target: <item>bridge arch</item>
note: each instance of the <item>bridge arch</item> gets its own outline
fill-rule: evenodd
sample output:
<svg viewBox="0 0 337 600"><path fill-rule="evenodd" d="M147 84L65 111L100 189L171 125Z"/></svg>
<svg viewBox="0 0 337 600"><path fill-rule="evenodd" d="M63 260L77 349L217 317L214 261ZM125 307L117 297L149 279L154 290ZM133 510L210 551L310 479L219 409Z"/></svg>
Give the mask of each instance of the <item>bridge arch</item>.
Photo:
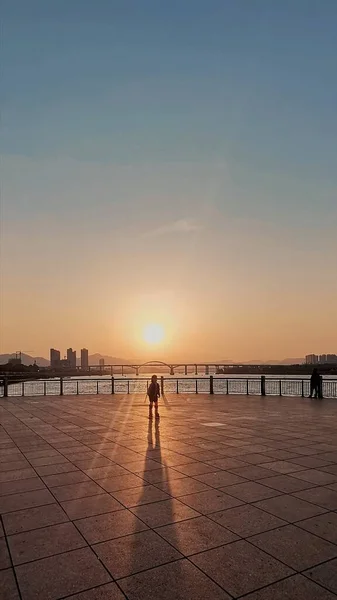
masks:
<svg viewBox="0 0 337 600"><path fill-rule="evenodd" d="M162 361L148 361L144 363L133 367L136 371L136 375L138 375L140 369L148 366L154 369L157 367L167 367L172 375L172 365Z"/></svg>

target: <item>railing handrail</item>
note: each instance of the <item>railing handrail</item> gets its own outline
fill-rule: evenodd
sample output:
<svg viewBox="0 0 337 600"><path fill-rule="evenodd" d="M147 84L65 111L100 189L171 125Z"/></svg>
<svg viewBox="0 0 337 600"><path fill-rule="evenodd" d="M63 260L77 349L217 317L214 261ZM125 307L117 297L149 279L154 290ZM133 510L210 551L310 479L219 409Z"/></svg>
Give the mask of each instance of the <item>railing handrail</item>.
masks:
<svg viewBox="0 0 337 600"><path fill-rule="evenodd" d="M212 375L206 376L168 376L160 375L158 379L163 394L166 385L170 388L169 393L178 393L236 394L259 395L300 396L304 397L309 394L310 384L310 379L306 377L249 376L229 377L225 375L217 376ZM99 377L67 377L43 378L34 380L30 378L14 381L4 378L0 386L4 397L8 397L9 390L21 390L21 396L29 395L42 395L24 386L38 385L38 391L42 388L44 396L63 396L67 390L69 395L77 395L97 393L111 394L120 393L127 393L143 394L145 390L147 391L151 376L142 377L136 376L129 377L125 376L119 377L109 376ZM319 397L337 398L337 378L325 378L320 375L320 382L317 391ZM190 384L192 381L195 385L194 390L183 388L185 383ZM89 382L94 388L94 392L90 389L83 390L82 384L87 385ZM141 389L137 389L138 383L142 384ZM56 386L52 391L49 386ZM136 384L136 388L132 388L132 384ZM12 396L20 396L20 394L16 393ZM223 389L218 389L224 383Z"/></svg>

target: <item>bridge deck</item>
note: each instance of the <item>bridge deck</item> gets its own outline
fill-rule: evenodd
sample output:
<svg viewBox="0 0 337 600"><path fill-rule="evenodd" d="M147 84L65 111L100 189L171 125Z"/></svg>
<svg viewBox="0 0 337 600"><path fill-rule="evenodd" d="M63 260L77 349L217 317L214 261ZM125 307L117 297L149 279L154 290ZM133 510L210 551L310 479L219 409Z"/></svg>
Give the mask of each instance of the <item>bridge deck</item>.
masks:
<svg viewBox="0 0 337 600"><path fill-rule="evenodd" d="M162 399L160 424L148 422L146 405L140 396L95 396L0 399L0 589L7 600L56 600L65 598L75 600L192 600L242 598L249 600L332 600L337 597L337 421L336 400L311 401L299 398L267 398L240 396L181 396Z"/></svg>

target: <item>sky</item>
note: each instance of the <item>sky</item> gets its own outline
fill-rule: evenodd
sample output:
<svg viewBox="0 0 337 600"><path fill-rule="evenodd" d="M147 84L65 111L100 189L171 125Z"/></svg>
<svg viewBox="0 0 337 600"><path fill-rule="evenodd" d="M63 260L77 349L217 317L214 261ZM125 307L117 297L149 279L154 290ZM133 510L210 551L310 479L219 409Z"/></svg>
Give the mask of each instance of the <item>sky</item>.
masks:
<svg viewBox="0 0 337 600"><path fill-rule="evenodd" d="M95 0L2 0L1 173L1 352L21 351L48 357L50 346L64 351L70 346L117 357L168 360L264 360L337 352L337 9L336 0ZM143 329L155 323L166 333L158 345L144 340Z"/></svg>

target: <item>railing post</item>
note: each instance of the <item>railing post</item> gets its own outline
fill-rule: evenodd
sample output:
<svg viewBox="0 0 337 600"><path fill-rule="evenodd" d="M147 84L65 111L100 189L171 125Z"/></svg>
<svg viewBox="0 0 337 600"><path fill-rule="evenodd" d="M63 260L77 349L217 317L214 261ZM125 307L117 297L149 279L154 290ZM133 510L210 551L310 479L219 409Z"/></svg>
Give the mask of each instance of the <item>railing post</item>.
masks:
<svg viewBox="0 0 337 600"><path fill-rule="evenodd" d="M127 383L127 394L131 393L130 392L130 387L129 383L130 383L128 378Z"/></svg>
<svg viewBox="0 0 337 600"><path fill-rule="evenodd" d="M177 379L176 382L176 393L179 394L179 379Z"/></svg>
<svg viewBox="0 0 337 600"><path fill-rule="evenodd" d="M164 393L164 378L165 377L161 376L160 381L160 387L161 395L165 394Z"/></svg>
<svg viewBox="0 0 337 600"><path fill-rule="evenodd" d="M318 397L321 399L323 399L323 378L320 374L319 379Z"/></svg>
<svg viewBox="0 0 337 600"><path fill-rule="evenodd" d="M194 380L196 381L196 386L195 393L198 394L198 379Z"/></svg>
<svg viewBox="0 0 337 600"><path fill-rule="evenodd" d="M96 393L98 396L99 392L99 382L97 379L96 384Z"/></svg>
<svg viewBox="0 0 337 600"><path fill-rule="evenodd" d="M303 398L304 396L304 381L302 378L301 385L301 394Z"/></svg>
<svg viewBox="0 0 337 600"><path fill-rule="evenodd" d="M246 386L246 394L249 395L249 380L247 377Z"/></svg>
<svg viewBox="0 0 337 600"><path fill-rule="evenodd" d="M23 380L22 385L22 397L26 396L25 395L25 391L24 384L25 383Z"/></svg>
<svg viewBox="0 0 337 600"><path fill-rule="evenodd" d="M60 396L63 396L63 377L60 377Z"/></svg>
<svg viewBox="0 0 337 600"><path fill-rule="evenodd" d="M280 378L279 385L279 396L282 396L282 381Z"/></svg>
<svg viewBox="0 0 337 600"><path fill-rule="evenodd" d="M214 379L212 375L210 377L210 394L213 395L214 393Z"/></svg>
<svg viewBox="0 0 337 600"><path fill-rule="evenodd" d="M114 395L115 393L114 382L114 378L112 375L111 380L111 395Z"/></svg>
<svg viewBox="0 0 337 600"><path fill-rule="evenodd" d="M8 397L8 381L5 377L3 381L4 393L4 397Z"/></svg>
<svg viewBox="0 0 337 600"><path fill-rule="evenodd" d="M226 393L228 396L229 392L229 380L230 379L226 378Z"/></svg>
<svg viewBox="0 0 337 600"><path fill-rule="evenodd" d="M261 395L264 396L266 395L266 388L265 383L266 379L264 375L262 375L261 378Z"/></svg>
<svg viewBox="0 0 337 600"><path fill-rule="evenodd" d="M79 383L77 380L76 385L76 392L78 396L79 394Z"/></svg>
<svg viewBox="0 0 337 600"><path fill-rule="evenodd" d="M44 396L46 396L46 380L44 383Z"/></svg>

